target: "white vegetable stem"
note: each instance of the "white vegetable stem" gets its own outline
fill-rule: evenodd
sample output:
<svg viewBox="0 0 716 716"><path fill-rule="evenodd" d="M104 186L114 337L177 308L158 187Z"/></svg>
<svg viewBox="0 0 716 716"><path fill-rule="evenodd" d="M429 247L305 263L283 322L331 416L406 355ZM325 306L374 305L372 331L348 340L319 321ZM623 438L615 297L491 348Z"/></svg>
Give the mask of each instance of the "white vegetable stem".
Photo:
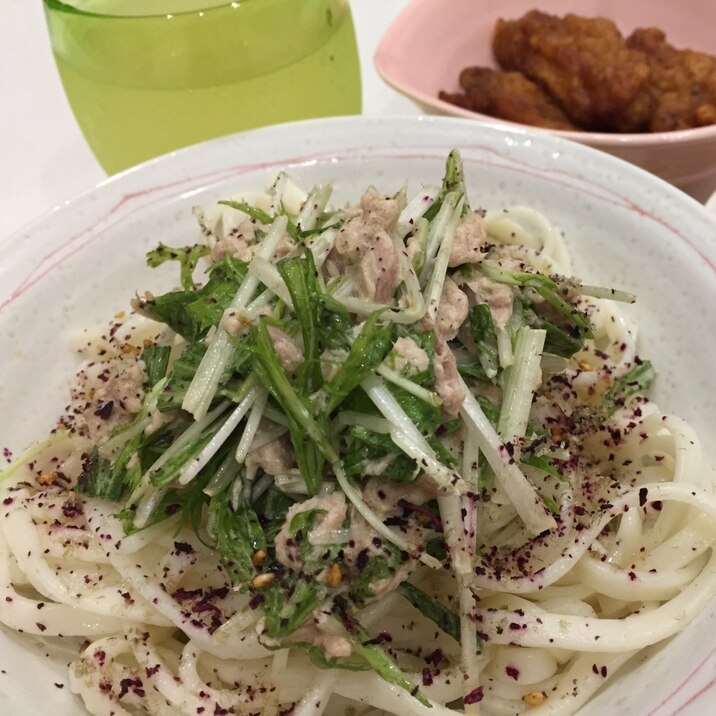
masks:
<svg viewBox="0 0 716 716"><path fill-rule="evenodd" d="M248 412L257 399L261 391L260 387L253 387L238 404L221 427L204 448L184 467L179 476L178 481L180 485L185 485L192 481L200 471L211 459L221 447Z"/></svg>
<svg viewBox="0 0 716 716"><path fill-rule="evenodd" d="M460 583L465 583L466 579L472 570L471 559L468 549L463 519L461 513L461 497L454 495L438 496L437 500L446 543L450 554L452 567Z"/></svg>
<svg viewBox="0 0 716 716"><path fill-rule="evenodd" d="M200 436L202 432L230 406L230 401L226 400L221 403L211 412L190 425L172 444L149 468L142 476L129 501L130 504L140 498L147 491L151 484L151 477L160 470L162 466L185 446ZM135 526L138 523L135 517Z"/></svg>
<svg viewBox="0 0 716 716"><path fill-rule="evenodd" d="M91 443L88 438L81 437L75 433L71 433L64 429L59 429L44 440L33 443L25 451L0 473L0 483L5 482L15 475L26 465L51 448L53 449L53 454L80 454L91 449ZM17 478L23 479L24 475L21 471Z"/></svg>
<svg viewBox="0 0 716 716"><path fill-rule="evenodd" d="M338 234L337 230L329 227L324 231L316 236L310 237L306 241L306 245L312 253L316 268L321 269L333 247Z"/></svg>
<svg viewBox="0 0 716 716"><path fill-rule="evenodd" d="M461 196L445 225L444 231L440 239L439 249L435 259L433 269L427 284L424 294L428 317L435 320L440 302L456 231L462 212L465 198Z"/></svg>
<svg viewBox="0 0 716 716"><path fill-rule="evenodd" d="M297 228L302 231L311 230L315 228L319 217L324 210L332 193L332 187L329 185L317 185L311 191L305 201L296 221Z"/></svg>
<svg viewBox="0 0 716 716"><path fill-rule="evenodd" d="M241 317L250 322L256 319L260 314L263 309L274 301L275 294L271 290L266 289L251 302L242 313Z"/></svg>
<svg viewBox="0 0 716 716"><path fill-rule="evenodd" d="M332 291L333 298L343 305L349 312L354 313L359 317L368 316L377 311L385 311L391 307L387 304L374 302L355 296L356 286L355 282L351 279L343 276L335 286L335 290Z"/></svg>
<svg viewBox="0 0 716 716"><path fill-rule="evenodd" d="M392 425L391 438L396 445L409 456L417 461L420 468L426 473L431 476L446 494L460 494L465 484L460 475L440 462L431 447L388 389L383 380L375 375L370 375L363 380L361 386L382 414Z"/></svg>
<svg viewBox="0 0 716 716"><path fill-rule="evenodd" d="M400 300L405 306L385 313L384 318L400 324L407 324L419 321L425 313L426 307L419 280L402 239L394 234L393 241L399 264L400 273L405 289L404 293Z"/></svg>
<svg viewBox="0 0 716 716"><path fill-rule="evenodd" d="M397 232L400 238L404 239L409 232L414 229L417 222L433 204L440 192L440 188L435 186L425 188L415 195L411 201L407 204L400 214L397 221Z"/></svg>
<svg viewBox="0 0 716 716"><path fill-rule="evenodd" d="M466 532L466 526L462 517L463 499L457 496L450 495L437 497L446 542L450 553L451 563L458 585L461 640L461 664L464 678L463 695L468 695L479 683L479 671L478 648L475 624L470 617L474 610L475 601L469 585L472 572L472 560L473 556L472 541ZM476 714L477 710L469 704L465 706L465 714Z"/></svg>
<svg viewBox="0 0 716 716"><path fill-rule="evenodd" d="M462 464L462 477L472 488L474 493L478 493L480 451L475 431L468 427L463 445ZM475 494L461 497L461 510L467 542L467 549L471 556L475 555L477 540L477 504Z"/></svg>
<svg viewBox="0 0 716 716"><path fill-rule="evenodd" d="M424 263L427 241L431 224L427 219L422 218L418 220L414 235L408 239L407 245L412 255L412 260L411 264L416 272L421 271Z"/></svg>
<svg viewBox="0 0 716 716"><path fill-rule="evenodd" d="M499 363L502 368L508 368L514 361L514 357L511 338L507 330L499 327L496 332L497 339L498 357ZM491 377L493 377L496 372Z"/></svg>
<svg viewBox="0 0 716 716"><path fill-rule="evenodd" d="M631 304L636 303L636 295L634 294L617 289L582 284L579 290L580 295L611 300Z"/></svg>
<svg viewBox="0 0 716 716"><path fill-rule="evenodd" d="M547 331L521 327L517 333L513 363L506 373L506 380L497 431L503 441L508 442L525 435L534 392L541 381L541 358Z"/></svg>
<svg viewBox="0 0 716 716"><path fill-rule="evenodd" d="M516 464L469 389L463 382L466 396L461 407L460 413L467 424L473 430L481 451L496 474L496 478L510 500L529 532L536 535L544 531L553 529L556 525L554 518L547 511L532 485Z"/></svg>
<svg viewBox="0 0 716 716"><path fill-rule="evenodd" d="M251 408L251 412L248 419L243 433L236 451L235 458L237 463L243 463L247 457L248 453L251 448L258 430L266 405L268 397L268 393L265 388L257 385L257 397Z"/></svg>
<svg viewBox="0 0 716 716"><path fill-rule="evenodd" d="M289 308L293 307L290 294L283 278L273 262L261 257L257 256L252 259L249 265L248 271L255 279L266 286L268 290L280 298Z"/></svg>
<svg viewBox="0 0 716 716"><path fill-rule="evenodd" d="M204 494L212 497L218 494L230 484L234 481L239 471L239 466L230 450L217 470L207 483L203 490Z"/></svg>
<svg viewBox="0 0 716 716"><path fill-rule="evenodd" d="M216 393L222 375L231 357L234 347L230 337L224 329L219 326L210 345L204 356L184 398L182 408L194 415L197 420L205 416ZM287 219L284 215L275 219L261 244L256 256L267 260L272 258L277 246L286 233ZM247 306L261 282L251 273L247 273L229 307L240 312Z"/></svg>
<svg viewBox="0 0 716 716"><path fill-rule="evenodd" d="M358 426L379 434L390 434L392 428L391 423L383 418L367 414L354 411L345 410L340 412L331 422L331 432L337 434L346 426Z"/></svg>
<svg viewBox="0 0 716 716"><path fill-rule="evenodd" d="M459 588L459 603L461 642L461 666L463 673L463 696L467 696L479 685L480 669L479 648L475 622L470 618L475 609L475 599L471 590L468 586L462 584ZM476 716L479 712L478 704L464 704L464 710L465 716Z"/></svg>
<svg viewBox="0 0 716 716"><path fill-rule="evenodd" d="M273 215L278 215L284 211L284 196L289 188L297 189L288 175L284 172L280 172L277 176L273 184L269 190L270 204L270 210ZM292 188L288 185L293 185Z"/></svg>
<svg viewBox="0 0 716 716"><path fill-rule="evenodd" d="M150 517L157 508L168 490L166 487L160 488L150 485L137 505L135 515L133 521L134 528L141 529L145 527Z"/></svg>
<svg viewBox="0 0 716 716"><path fill-rule="evenodd" d="M442 238L445 234L447 226L451 219L460 196L457 192L450 192L446 196L438 212L430 226L425 249L425 256L420 275L420 281L421 285L427 284L428 279L433 267L435 260L440 248Z"/></svg>
<svg viewBox="0 0 716 716"><path fill-rule="evenodd" d="M400 387L409 393L429 404L433 406L438 407L443 403L438 394L423 387L389 367L384 362L376 368L376 372L388 381Z"/></svg>

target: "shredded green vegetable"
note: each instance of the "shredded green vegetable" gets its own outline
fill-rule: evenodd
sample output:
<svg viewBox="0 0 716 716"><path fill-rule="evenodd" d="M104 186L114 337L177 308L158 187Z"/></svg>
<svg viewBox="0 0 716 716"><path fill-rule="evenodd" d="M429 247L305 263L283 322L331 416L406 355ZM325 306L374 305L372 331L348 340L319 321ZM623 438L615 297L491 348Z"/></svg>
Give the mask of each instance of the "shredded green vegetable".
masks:
<svg viewBox="0 0 716 716"><path fill-rule="evenodd" d="M147 256L151 266L179 260L181 290L137 300L137 310L165 325L156 342L143 350L145 402L133 421L117 426L105 446L88 451L76 491L115 502L128 533L180 515L218 557L233 588L250 595L261 616L260 638L271 648L297 648L320 667L373 671L427 705L431 703L406 674L400 649L391 655L359 622L355 612L397 590L433 625L472 651L481 645L470 618L471 586L479 558L477 515L491 514L493 492L509 515L507 530L527 541L554 530L561 520L560 492L570 488L574 466L561 453L579 450L579 426L599 419L605 423L640 396L654 377L650 363L641 361L596 397L588 414L576 416L550 401L561 385L543 380L543 353L557 353L574 372L594 330L577 281L513 268L514 247L495 246L478 237L469 259L459 259L471 213L460 155L455 150L448 158L442 186L407 201L405 191L387 197L370 190L352 210L328 210L331 187L317 186L293 212L275 195L270 209L241 201L220 201L225 216L252 224L247 236L206 232L222 248L220 261L206 243L177 250L161 245ZM460 595L458 613L406 580L412 573L454 569ZM350 657L327 654L314 636L311 617L320 611L350 646ZM447 281L457 284L465 305L445 305ZM510 300L499 305L480 281L505 289ZM208 263L204 285L193 283L199 259ZM462 663L471 669L477 654L466 653Z"/></svg>

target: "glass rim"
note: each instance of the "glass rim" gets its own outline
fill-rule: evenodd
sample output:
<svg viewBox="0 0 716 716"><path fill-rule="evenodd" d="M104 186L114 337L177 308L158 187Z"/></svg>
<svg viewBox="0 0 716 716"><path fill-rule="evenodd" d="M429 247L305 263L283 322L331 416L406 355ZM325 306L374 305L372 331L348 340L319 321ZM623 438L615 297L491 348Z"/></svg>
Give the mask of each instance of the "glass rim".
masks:
<svg viewBox="0 0 716 716"><path fill-rule="evenodd" d="M127 14L107 13L85 10L76 7L69 2L61 0L43 0L43 4L48 10L57 11L89 18L117 19L128 20L142 20L168 16L177 17L199 13L206 13L229 7L240 10L241 5L252 2L252 0L205 0L207 5L198 7L193 10L183 10L172 13L164 12L159 12L148 14Z"/></svg>

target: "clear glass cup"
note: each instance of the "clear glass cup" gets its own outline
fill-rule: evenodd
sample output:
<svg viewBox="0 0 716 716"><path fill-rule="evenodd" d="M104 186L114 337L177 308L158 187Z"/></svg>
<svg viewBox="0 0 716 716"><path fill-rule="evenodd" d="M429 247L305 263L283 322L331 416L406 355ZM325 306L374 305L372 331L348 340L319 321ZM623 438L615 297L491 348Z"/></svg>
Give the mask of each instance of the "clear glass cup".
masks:
<svg viewBox="0 0 716 716"><path fill-rule="evenodd" d="M114 173L139 162L180 147L233 132L274 123L321 116L361 113L360 71L354 30L348 0L238 0L234 2L199 0L43 0L53 52L66 93L79 124L96 157L108 173Z"/></svg>

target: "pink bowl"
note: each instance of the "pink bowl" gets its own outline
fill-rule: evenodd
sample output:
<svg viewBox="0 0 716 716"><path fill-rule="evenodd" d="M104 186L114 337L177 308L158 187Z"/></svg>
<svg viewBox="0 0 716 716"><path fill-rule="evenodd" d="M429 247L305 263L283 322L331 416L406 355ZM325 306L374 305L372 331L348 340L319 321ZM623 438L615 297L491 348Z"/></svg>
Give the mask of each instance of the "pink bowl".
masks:
<svg viewBox="0 0 716 716"><path fill-rule="evenodd" d="M492 31L498 18L514 19L536 8L559 16L570 12L588 17L601 16L613 19L625 35L637 27L654 26L663 29L673 46L715 53L716 0L629 0L478 0L413 0L398 17L383 37L375 55L376 68L386 82L427 109L442 114L474 118L517 126L521 126L461 108L438 99L438 91L459 91L458 76L462 68L473 65L496 67L491 48ZM538 129L600 149L646 169L703 201L716 189L716 125L697 129L647 134L616 134Z"/></svg>

